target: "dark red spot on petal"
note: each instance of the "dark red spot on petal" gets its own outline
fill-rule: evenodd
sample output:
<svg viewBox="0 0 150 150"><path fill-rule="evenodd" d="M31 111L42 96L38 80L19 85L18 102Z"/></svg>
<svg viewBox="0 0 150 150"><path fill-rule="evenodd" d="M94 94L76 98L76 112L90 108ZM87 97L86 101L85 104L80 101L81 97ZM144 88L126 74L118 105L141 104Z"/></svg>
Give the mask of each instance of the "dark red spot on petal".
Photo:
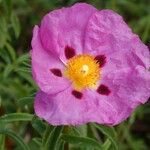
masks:
<svg viewBox="0 0 150 150"><path fill-rule="evenodd" d="M75 57L75 49L72 48L68 46L66 46L65 49L65 55L67 59L69 59L73 57L74 55Z"/></svg>
<svg viewBox="0 0 150 150"><path fill-rule="evenodd" d="M81 99L83 95L81 92L74 90L73 89L72 93L77 99Z"/></svg>
<svg viewBox="0 0 150 150"><path fill-rule="evenodd" d="M111 92L108 87L102 84L98 87L97 92L100 94L105 95L109 95Z"/></svg>
<svg viewBox="0 0 150 150"><path fill-rule="evenodd" d="M54 68L49 70L55 75L55 76L62 77L62 74L60 69Z"/></svg>
<svg viewBox="0 0 150 150"><path fill-rule="evenodd" d="M100 67L103 67L104 66L106 62L106 58L105 55L97 55L95 58L96 61L97 59L97 63L98 62Z"/></svg>

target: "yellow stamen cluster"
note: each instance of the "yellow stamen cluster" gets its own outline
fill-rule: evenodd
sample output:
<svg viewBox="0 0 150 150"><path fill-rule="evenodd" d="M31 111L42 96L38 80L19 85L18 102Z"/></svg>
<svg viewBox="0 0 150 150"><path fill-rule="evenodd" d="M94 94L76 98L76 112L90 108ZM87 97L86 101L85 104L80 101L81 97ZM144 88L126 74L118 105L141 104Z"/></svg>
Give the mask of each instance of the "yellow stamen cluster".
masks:
<svg viewBox="0 0 150 150"><path fill-rule="evenodd" d="M88 55L77 55L72 58L68 60L65 72L64 73L65 76L72 81L73 85L75 89L80 91L85 88L95 88L96 86L97 81L100 79L100 70L99 65L95 59L94 60L94 56Z"/></svg>

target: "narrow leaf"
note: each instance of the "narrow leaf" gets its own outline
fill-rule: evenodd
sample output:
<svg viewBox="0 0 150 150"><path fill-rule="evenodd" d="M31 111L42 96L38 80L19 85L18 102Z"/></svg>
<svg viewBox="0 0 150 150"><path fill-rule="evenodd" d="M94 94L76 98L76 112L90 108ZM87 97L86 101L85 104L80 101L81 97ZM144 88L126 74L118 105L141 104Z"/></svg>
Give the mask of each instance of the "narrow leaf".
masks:
<svg viewBox="0 0 150 150"><path fill-rule="evenodd" d="M33 115L32 114L22 113L10 113L12 114L7 114L1 117L0 118L0 122L9 123L16 121L31 121L33 117Z"/></svg>
<svg viewBox="0 0 150 150"><path fill-rule="evenodd" d="M5 140L5 135L0 135L0 150L4 150Z"/></svg>
<svg viewBox="0 0 150 150"><path fill-rule="evenodd" d="M54 126L48 125L47 126L42 139L42 146L45 147L45 145L49 136L54 128Z"/></svg>
<svg viewBox="0 0 150 150"><path fill-rule="evenodd" d="M33 105L34 99L34 97L32 96L28 97L24 97L20 99L17 101L20 106Z"/></svg>
<svg viewBox="0 0 150 150"><path fill-rule="evenodd" d="M112 143L114 149L117 150L118 150L118 148L116 140L116 135L115 131L113 127L111 127L100 125L94 124L94 126L98 129L105 135L109 138Z"/></svg>
<svg viewBox="0 0 150 150"><path fill-rule="evenodd" d="M21 150L29 150L28 146L25 144L23 140L20 136L16 135L17 134L7 129L0 129L0 134L4 134L9 136L16 141L18 145L21 145L19 146L23 149Z"/></svg>
<svg viewBox="0 0 150 150"><path fill-rule="evenodd" d="M58 140L60 136L61 132L63 128L62 126L58 126L54 128L48 138L45 146L45 150L55 150L56 146L58 142Z"/></svg>
<svg viewBox="0 0 150 150"><path fill-rule="evenodd" d="M41 146L41 139L39 138L33 138L32 140L37 146Z"/></svg>
<svg viewBox="0 0 150 150"><path fill-rule="evenodd" d="M46 126L41 120L36 117L34 117L32 121L32 127L42 136L46 128Z"/></svg>
<svg viewBox="0 0 150 150"><path fill-rule="evenodd" d="M15 35L17 39L20 33L20 23L18 17L13 13L12 12L11 19L12 24L15 34Z"/></svg>
<svg viewBox="0 0 150 150"><path fill-rule="evenodd" d="M109 150L109 149L111 145L111 142L108 138L103 145L102 144L103 150Z"/></svg>
<svg viewBox="0 0 150 150"><path fill-rule="evenodd" d="M14 68L13 64L8 64L5 68L3 73L3 77L6 78L8 77L11 72L12 72Z"/></svg>
<svg viewBox="0 0 150 150"><path fill-rule="evenodd" d="M84 147L98 148L100 150L102 149L102 146L99 144L100 143L95 140L91 138L81 137L69 135L63 134L61 137L61 139L72 144L73 144Z"/></svg>
<svg viewBox="0 0 150 150"><path fill-rule="evenodd" d="M6 47L9 53L12 60L15 61L16 59L16 53L13 47L8 43L6 43Z"/></svg>
<svg viewBox="0 0 150 150"><path fill-rule="evenodd" d="M27 53L22 55L17 59L18 64L19 63L23 63L22 62L30 60L29 59L29 54Z"/></svg>

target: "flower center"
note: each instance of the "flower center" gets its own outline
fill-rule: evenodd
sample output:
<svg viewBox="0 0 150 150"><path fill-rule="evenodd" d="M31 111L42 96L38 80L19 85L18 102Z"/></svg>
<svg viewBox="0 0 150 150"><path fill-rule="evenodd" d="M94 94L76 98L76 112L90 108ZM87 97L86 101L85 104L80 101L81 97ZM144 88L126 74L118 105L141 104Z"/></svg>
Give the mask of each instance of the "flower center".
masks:
<svg viewBox="0 0 150 150"><path fill-rule="evenodd" d="M96 57L89 55L77 55L68 60L66 69L64 73L65 76L72 81L73 85L75 89L80 91L85 88L96 88L97 81L99 80L100 76L100 70L99 63L94 58Z"/></svg>

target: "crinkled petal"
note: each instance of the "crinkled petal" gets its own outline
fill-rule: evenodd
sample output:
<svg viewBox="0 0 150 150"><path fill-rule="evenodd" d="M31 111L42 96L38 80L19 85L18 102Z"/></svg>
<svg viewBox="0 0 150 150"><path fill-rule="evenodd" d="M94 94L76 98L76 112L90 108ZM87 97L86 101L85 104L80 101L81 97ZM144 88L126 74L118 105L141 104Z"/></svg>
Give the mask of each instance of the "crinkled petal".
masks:
<svg viewBox="0 0 150 150"><path fill-rule="evenodd" d="M106 101L110 103L118 113L118 116L115 123L114 121L114 124L117 124L126 119L131 113L139 104L144 103L147 101L150 96L150 75L148 71L146 71L144 67L138 66L134 69L126 68L118 71L118 70L104 76L103 77L101 81L101 84L107 85L109 88L111 92L111 94L107 96L104 97L106 97Z"/></svg>
<svg viewBox="0 0 150 150"><path fill-rule="evenodd" d="M142 42L138 37L139 36L135 35L124 21L122 17L116 13L110 10L104 10L100 11L97 11L97 12L93 14L88 23L86 30L85 41L84 52L86 53L90 53L96 55L104 55L107 57L107 61L106 65L109 65L107 69L106 70L111 69L111 71L127 67L135 67L138 65L144 66L147 70L150 65L150 55L148 49Z"/></svg>
<svg viewBox="0 0 150 150"><path fill-rule="evenodd" d="M144 67L146 71L147 70L148 70L148 63L150 67L150 65L148 60L147 58L147 62L146 60L145 62L146 58L143 62L143 59L139 58L135 52L131 51L125 52L127 51L118 51L120 50L116 51L112 53L106 55L105 53L101 53L106 57L106 62L104 66L101 70L102 77L103 76L104 76L113 72L116 72L117 69L118 71L123 69L128 68L134 69L138 66ZM145 50L145 51L148 55L150 53L146 50L144 49L143 48L143 52ZM146 67L147 64L147 68Z"/></svg>
<svg viewBox="0 0 150 150"><path fill-rule="evenodd" d="M143 67L144 65L146 69L149 69L150 65L150 53L148 47L140 40L138 36L136 36L136 37L132 39L131 44L132 42L132 49L133 53L141 63L142 65L143 63Z"/></svg>
<svg viewBox="0 0 150 150"><path fill-rule="evenodd" d="M33 33L32 46L32 50L31 54L32 60L32 72L34 79L42 91L43 91L50 94L54 94L59 92L67 88L70 84L68 80L63 77L59 77L54 75L50 70L50 69L55 68L61 69L59 70L63 72L64 66L60 60L54 56L49 52L45 51L45 50L42 46L41 41L39 35L39 30L38 26L35 26Z"/></svg>
<svg viewBox="0 0 150 150"><path fill-rule="evenodd" d="M85 52L96 51L97 51L101 52L111 48L112 52L116 51L121 48L124 50L128 48L128 47L127 43L131 40L134 35L131 30L123 20L121 16L111 10L100 10L102 11L97 11L97 12L93 14L88 23L86 30L85 42L85 46L84 48Z"/></svg>
<svg viewBox="0 0 150 150"><path fill-rule="evenodd" d="M85 29L90 16L97 10L92 6L84 3L78 3L69 8L64 8L57 10L55 10L51 12L45 16L41 23L40 30L40 34L43 45L45 49L54 53L59 56L60 56L63 61L66 61L66 58L64 54L65 48L67 46L71 47L71 48L75 49L76 53L77 54L81 54L83 49L84 37Z"/></svg>
<svg viewBox="0 0 150 150"><path fill-rule="evenodd" d="M68 89L56 95L48 95L41 91L37 93L35 100L34 108L35 108L36 115L53 125L78 125L90 122L96 122L102 124L106 124L110 125L114 123L115 121L113 120L116 115L116 111L114 109L111 105L111 104L98 97L97 98L97 93L88 90L83 92L83 97L80 99L75 98L71 93L73 89L69 88Z"/></svg>

